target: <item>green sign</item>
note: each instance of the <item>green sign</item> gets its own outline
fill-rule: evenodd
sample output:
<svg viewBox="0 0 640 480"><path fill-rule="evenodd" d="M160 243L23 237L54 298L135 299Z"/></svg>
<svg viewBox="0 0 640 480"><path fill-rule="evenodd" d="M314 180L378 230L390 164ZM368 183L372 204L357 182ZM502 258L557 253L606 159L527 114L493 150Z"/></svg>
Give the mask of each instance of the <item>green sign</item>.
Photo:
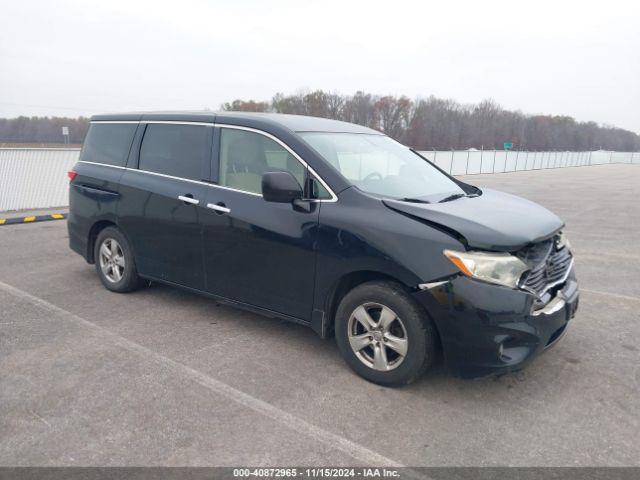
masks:
<svg viewBox="0 0 640 480"><path fill-rule="evenodd" d="M513 143L511 142L504 142L503 145L504 149L507 150L513 148Z"/></svg>

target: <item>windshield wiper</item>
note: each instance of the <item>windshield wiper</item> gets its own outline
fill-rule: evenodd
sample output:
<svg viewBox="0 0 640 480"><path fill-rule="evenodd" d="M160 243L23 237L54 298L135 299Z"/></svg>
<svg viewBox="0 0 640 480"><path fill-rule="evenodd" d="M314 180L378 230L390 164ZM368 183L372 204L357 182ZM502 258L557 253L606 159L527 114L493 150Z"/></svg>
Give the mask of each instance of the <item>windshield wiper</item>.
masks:
<svg viewBox="0 0 640 480"><path fill-rule="evenodd" d="M439 203L441 203L450 201L467 196L466 194L462 193L458 193L447 196L438 202Z"/></svg>
<svg viewBox="0 0 640 480"><path fill-rule="evenodd" d="M426 200L415 198L400 198L399 201L414 203L423 203L428 204L432 202Z"/></svg>

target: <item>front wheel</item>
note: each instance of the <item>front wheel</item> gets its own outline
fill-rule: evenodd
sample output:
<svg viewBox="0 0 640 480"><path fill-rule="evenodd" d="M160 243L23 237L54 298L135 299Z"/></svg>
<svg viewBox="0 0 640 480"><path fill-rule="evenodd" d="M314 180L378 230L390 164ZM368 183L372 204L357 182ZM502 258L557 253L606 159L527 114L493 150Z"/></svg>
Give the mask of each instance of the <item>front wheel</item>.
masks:
<svg viewBox="0 0 640 480"><path fill-rule="evenodd" d="M363 284L350 291L342 300L336 313L335 327L337 344L345 360L354 371L366 379L375 383L388 386L404 385L410 383L420 376L431 364L436 354L436 334L432 324L424 311L406 291L402 286L396 283L375 281Z"/></svg>

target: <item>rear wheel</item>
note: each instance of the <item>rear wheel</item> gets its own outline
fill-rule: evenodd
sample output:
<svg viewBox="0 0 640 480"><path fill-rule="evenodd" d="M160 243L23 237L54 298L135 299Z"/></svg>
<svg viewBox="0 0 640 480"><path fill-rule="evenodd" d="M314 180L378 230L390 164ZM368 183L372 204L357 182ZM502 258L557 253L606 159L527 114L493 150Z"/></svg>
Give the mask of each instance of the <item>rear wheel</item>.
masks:
<svg viewBox="0 0 640 480"><path fill-rule="evenodd" d="M391 386L407 384L419 377L431 364L436 354L436 335L430 320L422 309L401 285L393 282L376 281L363 284L350 291L342 300L337 310L335 327L337 343L344 358L351 368L366 379L379 384Z"/></svg>
<svg viewBox="0 0 640 480"><path fill-rule="evenodd" d="M97 237L94 250L94 258L97 272L100 279L105 287L110 290L121 293L133 291L141 286L141 279L138 277L131 248L126 238L116 227L107 227L100 232Z"/></svg>

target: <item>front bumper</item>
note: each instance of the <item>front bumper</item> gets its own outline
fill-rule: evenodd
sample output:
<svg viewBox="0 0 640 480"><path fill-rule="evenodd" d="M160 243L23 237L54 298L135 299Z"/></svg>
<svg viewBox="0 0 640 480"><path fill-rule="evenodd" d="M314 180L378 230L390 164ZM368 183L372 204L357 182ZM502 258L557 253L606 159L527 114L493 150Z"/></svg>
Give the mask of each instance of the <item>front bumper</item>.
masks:
<svg viewBox="0 0 640 480"><path fill-rule="evenodd" d="M433 319L440 335L445 362L454 375L469 378L504 372L519 370L539 354L554 345L564 334L570 320L576 313L579 297L578 285L573 267L564 284L558 287L554 298L542 309L532 312L534 297L531 293L476 281L460 275L442 284L415 293L415 298L422 304Z"/></svg>

